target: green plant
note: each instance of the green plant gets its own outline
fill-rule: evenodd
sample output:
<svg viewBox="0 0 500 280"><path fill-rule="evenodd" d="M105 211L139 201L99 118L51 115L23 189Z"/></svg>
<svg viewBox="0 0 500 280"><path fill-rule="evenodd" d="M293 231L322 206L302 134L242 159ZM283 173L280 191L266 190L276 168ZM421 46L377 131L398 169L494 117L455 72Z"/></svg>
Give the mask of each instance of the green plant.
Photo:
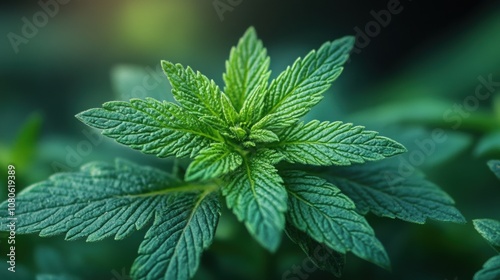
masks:
<svg viewBox="0 0 500 280"><path fill-rule="evenodd" d="M178 104L149 98L107 102L101 108L91 109L78 114L77 118L88 125L102 130L104 135L141 152L162 157L193 158L185 173L177 172L172 174L150 167L139 166L123 160L111 164L96 162L85 165L79 171L57 174L24 190L17 198L17 234L37 233L41 236L51 236L65 233L68 240L84 238L88 241L97 241L109 237L121 239L145 227L153 220L141 245L131 273L135 279L187 279L195 275L202 253L212 242L220 215L220 195L224 196L227 205L261 245L272 252L276 251L281 241L283 231L309 255L317 266L340 276L344 261L344 254L349 252L385 268L390 268L389 256L363 215L370 212L380 216L418 223L431 219L461 223L465 221L449 196L421 175L398 176L397 166L384 162L345 167L350 165L380 160L406 151L402 145L377 133L349 123L320 121L303 122L299 119L322 99L322 94L341 73L354 41L351 36L323 44L320 48L299 59L268 84L270 58L251 27L231 52L226 68L224 91L202 74L180 65L162 61L162 67L172 86L172 92ZM323 259L313 254L318 248L326 252ZM2 217L6 217L7 201L0 206ZM2 230L6 230L7 218L2 218Z"/></svg>
<svg viewBox="0 0 500 280"><path fill-rule="evenodd" d="M474 280L491 280L500 279L500 221L491 219L477 219L472 221L475 228L480 234L493 248L498 254L487 261L486 262L481 270L478 271L474 276ZM492 160L488 162L488 166L500 180L500 160Z"/></svg>

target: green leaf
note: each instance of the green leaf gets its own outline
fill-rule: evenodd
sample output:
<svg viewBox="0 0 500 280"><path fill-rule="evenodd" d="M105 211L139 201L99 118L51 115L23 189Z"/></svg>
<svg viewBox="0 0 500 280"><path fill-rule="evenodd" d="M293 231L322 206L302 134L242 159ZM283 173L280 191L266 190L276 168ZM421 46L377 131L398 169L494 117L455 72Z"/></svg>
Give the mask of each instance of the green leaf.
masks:
<svg viewBox="0 0 500 280"><path fill-rule="evenodd" d="M362 163L366 161L373 161L378 160L407 151L402 145L386 137L378 136L377 132L364 130L364 127L358 126L354 126L350 123L344 124L341 122L320 122L315 120L305 124L302 122L288 129L278 136L281 141L273 146L284 155L286 161L293 163L309 164L314 165L349 165L353 163Z"/></svg>
<svg viewBox="0 0 500 280"><path fill-rule="evenodd" d="M264 97L265 99L265 92L263 87L258 86L252 90L248 96L244 101L240 113L241 119L248 124L249 127L253 126L254 124L262 118L262 116L265 104Z"/></svg>
<svg viewBox="0 0 500 280"><path fill-rule="evenodd" d="M357 112L349 116L350 121L363 124L370 125L382 124L387 125L401 124L405 127L412 124L431 124L434 126L441 127L443 120L443 112L449 109L449 100L433 95L423 96L419 88L412 97L412 94L402 99L395 99L386 100L377 104L373 104L366 109ZM408 89L404 92L413 91L415 89Z"/></svg>
<svg viewBox="0 0 500 280"><path fill-rule="evenodd" d="M295 61L292 67L289 67L284 71L274 80L270 84L265 104L265 113L273 115L274 121L267 122L264 127L259 127L273 130L290 126L294 124L298 118L304 115L315 105L322 99L322 93L326 91L334 80L339 76L342 71L342 66L348 58L349 53L353 46L354 42L354 37L348 36L337 40L323 44L318 51L313 50L303 59L300 58Z"/></svg>
<svg viewBox="0 0 500 280"><path fill-rule="evenodd" d="M496 130L498 131L491 132L482 137L478 142L475 148L474 149L474 155L478 156L499 155L500 153L500 131Z"/></svg>
<svg viewBox="0 0 500 280"><path fill-rule="evenodd" d="M495 250L500 253L500 221L495 220L491 219L477 219L473 220L473 224L476 230Z"/></svg>
<svg viewBox="0 0 500 280"><path fill-rule="evenodd" d="M244 127L243 129L239 124L234 125L236 126L231 126L229 129L232 134L228 135L232 138L239 139L237 140L242 141L246 139L247 137L247 131Z"/></svg>
<svg viewBox="0 0 500 280"><path fill-rule="evenodd" d="M222 190L227 202L228 207L232 210L237 217L239 221L243 221L251 235L263 246L267 249L272 252L276 251L280 243L285 223L284 213L287 208L287 194L282 180L274 166L272 165L277 158L272 155L267 155L267 151L263 151L253 156L248 159L244 158L243 165L229 176L225 177L226 185Z"/></svg>
<svg viewBox="0 0 500 280"><path fill-rule="evenodd" d="M500 179L500 160L489 160L487 164L490 169L496 176L496 177Z"/></svg>
<svg viewBox="0 0 500 280"><path fill-rule="evenodd" d="M199 153L194 160L188 167L186 173L186 180L190 181L195 180L207 180L213 178L215 178L232 171L239 167L243 162L241 155L236 152L232 151L228 145L223 143L214 143Z"/></svg>
<svg viewBox="0 0 500 280"><path fill-rule="evenodd" d="M129 102L115 101L104 103L102 108L91 109L78 114L76 117L84 123L95 128L103 129L103 134L123 144L147 154L154 154L159 157L165 157L173 155L179 157L194 156L212 141L219 141L212 130L175 104L148 98L144 100L134 99Z"/></svg>
<svg viewBox="0 0 500 280"><path fill-rule="evenodd" d="M239 115L236 111L231 103L231 102L227 96L223 94L222 96L221 94L221 101L223 114L227 124L233 125L239 121Z"/></svg>
<svg viewBox="0 0 500 280"><path fill-rule="evenodd" d="M279 153L274 150L268 149L260 149L257 154L257 156L267 160L270 164L275 165L279 163L283 158L283 155Z"/></svg>
<svg viewBox="0 0 500 280"><path fill-rule="evenodd" d="M218 118L223 123L222 106L220 103L222 93L213 80L210 80L199 72L195 72L189 67L185 68L180 64L174 64L165 60L161 62L164 71L168 78L172 86L172 92L176 100L186 109L191 113L201 116L212 116Z"/></svg>
<svg viewBox="0 0 500 280"><path fill-rule="evenodd" d="M282 176L288 192L289 202L287 216L287 221L300 230L305 232L318 242L326 245L339 253L344 253L351 251L358 256L374 263L386 269L390 269L390 262L383 246L375 236L373 230L364 218L356 212L354 203L335 186L318 177L308 175L304 172L298 171L286 171Z"/></svg>
<svg viewBox="0 0 500 280"><path fill-rule="evenodd" d="M206 191L201 193L185 194L177 196L167 205L164 204L162 210L157 213L154 223L148 231L139 249L139 254L132 267L131 274L135 280L148 279L182 280L193 278L199 266L201 254L212 242L220 214L220 204L216 193Z"/></svg>
<svg viewBox="0 0 500 280"><path fill-rule="evenodd" d="M0 162L6 164L10 164L15 163L17 168L23 168L32 161L35 153L38 146L36 143L38 139L40 134L42 121L42 117L37 113L32 113L24 123L18 132L12 145L10 148L10 153L5 160L8 162L3 162L0 156Z"/></svg>
<svg viewBox="0 0 500 280"><path fill-rule="evenodd" d="M325 178L338 187L355 202L357 211L364 215L369 211L379 216L399 219L420 224L425 223L427 219L460 223L465 223L465 219L459 211L455 208L453 199L437 186L424 178L422 174L415 172L411 175L404 173L406 167L397 166L383 162L377 162L351 167L329 167L325 173Z"/></svg>
<svg viewBox="0 0 500 280"><path fill-rule="evenodd" d="M201 116L197 118L204 124L208 125L209 127L222 133L225 132L227 132L228 128L226 123L221 121L222 120L218 117L212 116Z"/></svg>
<svg viewBox="0 0 500 280"><path fill-rule="evenodd" d="M277 135L273 132L269 130L261 129L254 129L250 131L249 139L253 140L256 142L262 142L266 143L271 142L275 142L279 141L279 139Z"/></svg>
<svg viewBox="0 0 500 280"><path fill-rule="evenodd" d="M500 255L491 258L484 264L482 269L475 274L473 280L496 280L500 279Z"/></svg>
<svg viewBox="0 0 500 280"><path fill-rule="evenodd" d="M340 253L333 250L323 243L319 243L303 232L292 226L287 224L286 228L286 232L290 239L300 247L306 254L316 267L322 270L328 271L337 277L340 277L346 260L345 258L345 254Z"/></svg>
<svg viewBox="0 0 500 280"><path fill-rule="evenodd" d="M226 72L223 76L226 86L224 91L228 96L236 110L240 110L245 100L253 89L259 87L266 88L270 73L269 69L270 60L262 43L258 38L254 28L250 27L239 41L238 45L231 49L229 60L226 63Z"/></svg>
<svg viewBox="0 0 500 280"><path fill-rule="evenodd" d="M157 208L166 203L169 194L182 189L183 183L169 174L154 168L140 166L118 159L114 165L97 162L85 165L78 172L60 173L52 176L47 180L31 186L19 193L16 199L16 234L39 233L40 236L51 236L66 233L66 240L72 240L87 237L87 241L97 241L112 236L116 239L123 239L136 230L142 229L152 218ZM7 231L8 218L7 207L7 200L1 204L0 212L2 231Z"/></svg>

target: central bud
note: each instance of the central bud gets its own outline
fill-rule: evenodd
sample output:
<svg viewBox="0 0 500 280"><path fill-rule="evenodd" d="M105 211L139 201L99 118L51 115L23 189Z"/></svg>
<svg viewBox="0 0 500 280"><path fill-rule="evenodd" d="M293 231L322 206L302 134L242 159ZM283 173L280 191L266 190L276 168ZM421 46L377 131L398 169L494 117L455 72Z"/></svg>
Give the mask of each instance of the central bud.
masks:
<svg viewBox="0 0 500 280"><path fill-rule="evenodd" d="M248 134L247 130L244 128L239 125L241 124L237 124L233 126L232 126L229 128L230 130L239 141L243 141L247 138Z"/></svg>

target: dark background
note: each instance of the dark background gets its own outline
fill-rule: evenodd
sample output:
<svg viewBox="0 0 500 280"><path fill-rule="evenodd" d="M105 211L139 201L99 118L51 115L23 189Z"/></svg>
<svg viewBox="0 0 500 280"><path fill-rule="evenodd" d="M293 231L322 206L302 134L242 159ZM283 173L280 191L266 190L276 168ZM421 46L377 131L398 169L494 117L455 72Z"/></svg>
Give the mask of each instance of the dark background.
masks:
<svg viewBox="0 0 500 280"><path fill-rule="evenodd" d="M298 57L328 41L346 35L355 35L358 26L362 31L374 18L371 11L387 10L388 1L225 1L187 0L165 1L72 1L59 6L59 11L15 52L8 38L10 32L22 36L23 16L33 23L33 15L43 10L36 1L3 1L0 5L0 106L0 163L4 166L10 163L18 164L19 189L44 179L57 170L75 170L79 164L97 159L110 161L116 156L167 168L171 162L140 155L107 140L94 146L88 154L71 157L82 141L90 141L81 130L87 129L73 115L86 109L99 106L105 101L130 98L132 94L119 94L111 73L116 65L137 65L136 69L156 69L162 59L189 65L221 84L225 61L230 49L249 26L254 26L271 56L271 67L275 76ZM401 13L392 15L387 25L381 28L359 52L353 53L342 74L312 117L327 120L353 121L380 131L410 146L415 134L422 138L434 127L448 129L453 136L419 167L452 196L468 221L475 218L499 218L500 184L487 169L486 160L500 156L498 146L481 153L477 151L482 139L500 129L498 98L486 99L458 131L442 120L442 113L474 92L478 77L492 75L500 81L500 3L496 1L403 1ZM393 272L387 272L349 254L343 279L469 279L494 253L472 228L471 221L466 226L432 222L425 225L415 225L368 215L368 219L391 257ZM37 274L73 275L82 279L119 279L129 271L144 231L124 241L107 241L99 243L64 242L62 237L40 239L34 236L19 236L18 262L20 271L14 279L31 279ZM217 240L204 257L203 265L198 274L199 279L280 279L285 271L302 262L304 255L287 241L275 256L260 249L243 228L235 223L231 213L225 213ZM165 79L145 94L159 98L171 98ZM1 277L13 277L4 273L5 241L0 239ZM236 4L220 16L214 6L216 2ZM329 273L307 273L308 279L328 279ZM410 122L401 130L390 126L408 118ZM399 110L383 107L394 103ZM5 194L2 180L2 200Z"/></svg>

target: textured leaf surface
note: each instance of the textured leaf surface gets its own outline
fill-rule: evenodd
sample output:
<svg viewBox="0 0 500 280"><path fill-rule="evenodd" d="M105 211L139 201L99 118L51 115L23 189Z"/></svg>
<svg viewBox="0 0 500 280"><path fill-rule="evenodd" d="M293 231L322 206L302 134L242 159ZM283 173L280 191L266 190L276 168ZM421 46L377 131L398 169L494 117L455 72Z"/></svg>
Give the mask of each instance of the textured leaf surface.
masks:
<svg viewBox="0 0 500 280"><path fill-rule="evenodd" d="M186 180L205 180L218 177L219 176L234 170L242 164L243 158L236 152L232 151L226 144L220 143L214 143L209 147L201 151L191 164L189 166L186 172Z"/></svg>
<svg viewBox="0 0 500 280"><path fill-rule="evenodd" d="M354 37L345 37L334 41L325 43L321 46L318 51L312 50L304 59L298 58L292 66L283 71L276 79L271 82L267 95L265 112L273 115L274 122L268 122L264 128L269 129L277 129L289 126L295 123L299 117L303 116L315 105L322 99L322 93L328 89L333 81L339 76L342 71L342 66L348 58L349 53L354 43Z"/></svg>
<svg viewBox="0 0 500 280"><path fill-rule="evenodd" d="M318 242L313 239L305 233L288 224L286 228L286 232L289 237L294 243L298 244L300 248L304 251L309 258L319 269L327 271L331 273L337 277L340 277L346 260L345 255L337 252L333 250L326 245Z"/></svg>
<svg viewBox="0 0 500 280"><path fill-rule="evenodd" d="M237 110L241 108L244 101L253 89L260 86L266 88L270 73L269 69L270 60L262 43L257 37L257 35L253 27L250 27L240 40L237 46L232 48L229 59L226 63L226 72L223 76L226 86L224 91L228 96Z"/></svg>
<svg viewBox="0 0 500 280"><path fill-rule="evenodd" d="M327 245L334 250L343 253L351 251L358 256L385 268L390 268L390 262L383 246L375 236L373 230L364 218L356 212L354 203L337 188L324 180L299 171L288 171L283 174L284 182L289 194L289 209L287 213L287 221L297 228L311 236L316 241Z"/></svg>
<svg viewBox="0 0 500 280"><path fill-rule="evenodd" d="M279 246L285 223L284 213L287 208L287 193L283 186L281 177L277 173L277 171L271 163L271 157L259 153L253 157L248 161L244 161L242 166L225 178L226 186L222 189L227 202L228 207L231 208L239 220L244 222L251 235L263 246L271 251L275 251Z"/></svg>
<svg viewBox="0 0 500 280"><path fill-rule="evenodd" d="M261 119L264 112L265 101L265 89L262 87L257 87L252 90L246 99L244 100L240 114L241 119L246 122L250 127Z"/></svg>
<svg viewBox="0 0 500 280"><path fill-rule="evenodd" d="M378 160L407 151L402 145L386 137L378 136L377 132L364 130L364 127L358 126L354 126L349 123L345 124L341 122L320 122L315 120L305 124L300 123L288 129L278 136L281 141L275 145L276 149L285 156L285 160L292 163L296 163L316 165L349 165L353 163L360 163Z"/></svg>
<svg viewBox="0 0 500 280"><path fill-rule="evenodd" d="M202 193L184 194L172 199L168 205L164 205L164 210L157 213L154 223L148 231L139 249L139 255L133 264L131 273L135 280L148 279L182 280L193 278L199 266L201 254L212 242L220 214L220 205L216 194L207 191Z"/></svg>
<svg viewBox="0 0 500 280"><path fill-rule="evenodd" d="M112 236L116 239L122 239L136 230L143 228L153 217L154 213L158 207L166 202L168 194L176 190L182 183L177 179L168 174L154 168L138 166L118 159L114 165L102 163L91 163L83 166L79 172L62 173L51 176L48 180L31 186L19 194L16 201L17 234L38 233L42 236L51 236L66 233L66 239L71 240L87 237L87 241L97 241ZM2 223L2 230L6 230L7 218L7 202L3 202L0 211Z"/></svg>
<svg viewBox="0 0 500 280"><path fill-rule="evenodd" d="M475 228L485 240L492 245L497 251L498 252L500 252L500 221L495 220L491 219L477 219L472 221Z"/></svg>
<svg viewBox="0 0 500 280"><path fill-rule="evenodd" d="M488 160L488 165L491 170L496 176L496 177L500 179L500 160L490 160L489 162Z"/></svg>
<svg viewBox="0 0 500 280"><path fill-rule="evenodd" d="M236 111L228 97L225 95L221 95L221 102L223 114L226 121L226 123L233 125L237 122L239 121L239 115Z"/></svg>
<svg viewBox="0 0 500 280"><path fill-rule="evenodd" d="M192 113L201 116L212 116L222 120L222 106L220 103L222 93L217 85L199 72L195 72L189 67L185 68L180 64L176 64L166 61L162 61L162 67L172 86L172 92L175 98L181 105Z"/></svg>
<svg viewBox="0 0 500 280"><path fill-rule="evenodd" d="M483 266L483 268L475 274L473 280L496 280L500 279L500 255L499 255L489 259Z"/></svg>
<svg viewBox="0 0 500 280"><path fill-rule="evenodd" d="M261 129L254 129L256 130L251 130L249 137L250 139L255 141L258 142L275 142L279 141L279 139L277 135L273 132L269 130Z"/></svg>
<svg viewBox="0 0 500 280"><path fill-rule="evenodd" d="M382 162L375 162L358 166L346 167L330 167L325 178L338 187L355 202L357 211L364 214L370 211L376 215L384 217L395 218L414 223L424 223L428 219L461 223L465 223L465 219L455 207L453 199L437 186L431 182L427 181L420 173L416 172L408 176L401 176L406 169Z"/></svg>
<svg viewBox="0 0 500 280"><path fill-rule="evenodd" d="M217 140L211 129L205 126L173 103L161 102L148 98L144 100L133 99L129 102L117 101L104 103L102 108L91 109L78 114L77 118L88 125L103 130L102 133L120 143L147 154L154 154L159 157L165 157L173 155L180 157L193 156L200 150L207 146L210 141Z"/></svg>

